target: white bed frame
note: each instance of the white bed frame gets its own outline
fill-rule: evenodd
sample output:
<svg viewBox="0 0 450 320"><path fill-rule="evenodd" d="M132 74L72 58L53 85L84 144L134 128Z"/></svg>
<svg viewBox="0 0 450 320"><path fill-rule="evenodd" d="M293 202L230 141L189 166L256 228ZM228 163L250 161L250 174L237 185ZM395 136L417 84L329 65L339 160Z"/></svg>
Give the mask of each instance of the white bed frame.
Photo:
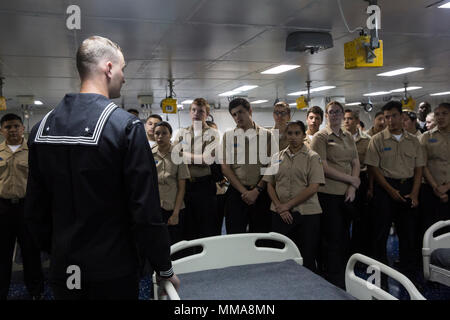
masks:
<svg viewBox="0 0 450 320"><path fill-rule="evenodd" d="M383 273L394 279L403 285L409 294L411 300L426 300L409 279L401 273L382 263L361 254L353 254L350 258L347 264L345 276L346 291L359 300L398 300L398 299L374 284L355 275L354 271L354 267L357 262L361 262L375 269L380 271L379 276Z"/></svg>
<svg viewBox="0 0 450 320"><path fill-rule="evenodd" d="M430 258L433 251L440 248L450 248L450 232L440 235L435 238L433 235L434 232L442 228L450 225L450 220L445 221L439 221L434 224L425 232L423 240L423 246L422 250L423 260L423 266L424 276L426 280L438 282L445 285L450 286L450 271L430 263Z"/></svg>
<svg viewBox="0 0 450 320"><path fill-rule="evenodd" d="M172 265L175 274L179 274L235 266L253 264L275 262L279 262L291 259L301 265L304 263L299 250L293 241L287 237L278 233L271 232L269 233L252 233L224 235L179 242L171 246L171 255L185 249L198 246L202 247L202 252L195 254L173 261ZM178 300L180 299L172 284L168 281L162 281L160 286L157 285L155 275L153 275L154 293L154 299L159 300L168 298L171 300ZM256 240L273 240L281 242L285 244L283 249L263 247L256 247ZM165 289L167 296L161 295Z"/></svg>

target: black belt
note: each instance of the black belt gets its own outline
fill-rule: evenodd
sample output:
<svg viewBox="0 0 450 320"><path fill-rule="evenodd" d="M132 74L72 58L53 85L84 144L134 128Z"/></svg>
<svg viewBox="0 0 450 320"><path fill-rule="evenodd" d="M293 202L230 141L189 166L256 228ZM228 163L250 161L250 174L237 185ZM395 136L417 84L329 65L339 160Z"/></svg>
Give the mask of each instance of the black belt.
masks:
<svg viewBox="0 0 450 320"><path fill-rule="evenodd" d="M212 175L206 175L208 176L196 177L191 177L188 181L191 183L197 183L202 182L211 181L213 180Z"/></svg>
<svg viewBox="0 0 450 320"><path fill-rule="evenodd" d="M24 198L16 198L8 199L0 198L0 201L4 203L5 204L18 204L24 201Z"/></svg>

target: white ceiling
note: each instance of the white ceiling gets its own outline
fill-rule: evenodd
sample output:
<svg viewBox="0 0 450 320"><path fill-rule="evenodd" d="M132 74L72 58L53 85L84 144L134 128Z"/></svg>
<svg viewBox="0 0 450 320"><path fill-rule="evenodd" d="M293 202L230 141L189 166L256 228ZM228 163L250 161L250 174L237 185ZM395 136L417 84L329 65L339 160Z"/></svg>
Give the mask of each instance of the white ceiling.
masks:
<svg viewBox="0 0 450 320"><path fill-rule="evenodd" d="M336 0L88 0L1 0L0 5L0 75L5 78L4 95L9 98L8 107L18 107L17 95L33 95L45 103L44 108L56 105L66 92L78 91L79 82L74 59L76 49L83 39L95 34L110 38L121 46L127 61L126 82L121 93L126 108L137 107L137 94L153 94L155 102L151 108L159 111L159 101L166 97L167 80L170 74L175 80L175 91L179 101L201 97L207 98L211 103L226 105L228 100L217 95L245 84L259 85L257 89L248 92L249 100L268 99L267 107L278 96L292 103L296 97L286 97L287 93L305 89L305 80L312 79L312 86L335 85L336 89L318 93L312 96L345 96L347 101L362 101L364 92L387 91L403 87L403 82L408 81L411 86L420 86L424 88L410 93L419 100L450 100L449 96L434 99L428 95L435 92L450 91L450 9L425 8L437 0L378 0L382 12L380 37L384 42L384 67L353 70L344 70L344 43L357 37L357 33L349 34L341 18ZM285 41L288 33L299 30L315 30L332 32L334 47L316 54L285 52ZM350 27L365 26L367 2L362 0L341 0ZM67 30L66 25L66 9L71 3L81 7L81 30ZM424 71L390 78L376 77L378 73L407 66L425 67ZM279 75L261 75L260 71L281 64L300 64L301 68Z"/></svg>

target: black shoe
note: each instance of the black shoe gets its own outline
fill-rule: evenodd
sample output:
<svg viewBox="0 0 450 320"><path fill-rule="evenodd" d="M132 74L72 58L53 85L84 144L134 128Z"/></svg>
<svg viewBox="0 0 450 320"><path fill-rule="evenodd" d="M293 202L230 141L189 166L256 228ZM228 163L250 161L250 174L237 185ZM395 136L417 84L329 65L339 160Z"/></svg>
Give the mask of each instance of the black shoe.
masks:
<svg viewBox="0 0 450 320"><path fill-rule="evenodd" d="M32 300L44 300L44 297L40 294L38 295L34 295L32 296Z"/></svg>

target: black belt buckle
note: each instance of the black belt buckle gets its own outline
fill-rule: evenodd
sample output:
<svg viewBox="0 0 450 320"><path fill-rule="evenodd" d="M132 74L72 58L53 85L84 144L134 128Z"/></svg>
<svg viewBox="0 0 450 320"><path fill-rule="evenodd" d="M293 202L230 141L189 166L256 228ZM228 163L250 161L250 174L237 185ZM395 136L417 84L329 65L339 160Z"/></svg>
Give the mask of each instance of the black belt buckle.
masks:
<svg viewBox="0 0 450 320"><path fill-rule="evenodd" d="M10 199L11 204L17 204L21 201L20 200L19 198L12 198L14 199Z"/></svg>
<svg viewBox="0 0 450 320"><path fill-rule="evenodd" d="M409 179L402 178L404 179L399 179L399 183L402 184L406 183L408 180Z"/></svg>

